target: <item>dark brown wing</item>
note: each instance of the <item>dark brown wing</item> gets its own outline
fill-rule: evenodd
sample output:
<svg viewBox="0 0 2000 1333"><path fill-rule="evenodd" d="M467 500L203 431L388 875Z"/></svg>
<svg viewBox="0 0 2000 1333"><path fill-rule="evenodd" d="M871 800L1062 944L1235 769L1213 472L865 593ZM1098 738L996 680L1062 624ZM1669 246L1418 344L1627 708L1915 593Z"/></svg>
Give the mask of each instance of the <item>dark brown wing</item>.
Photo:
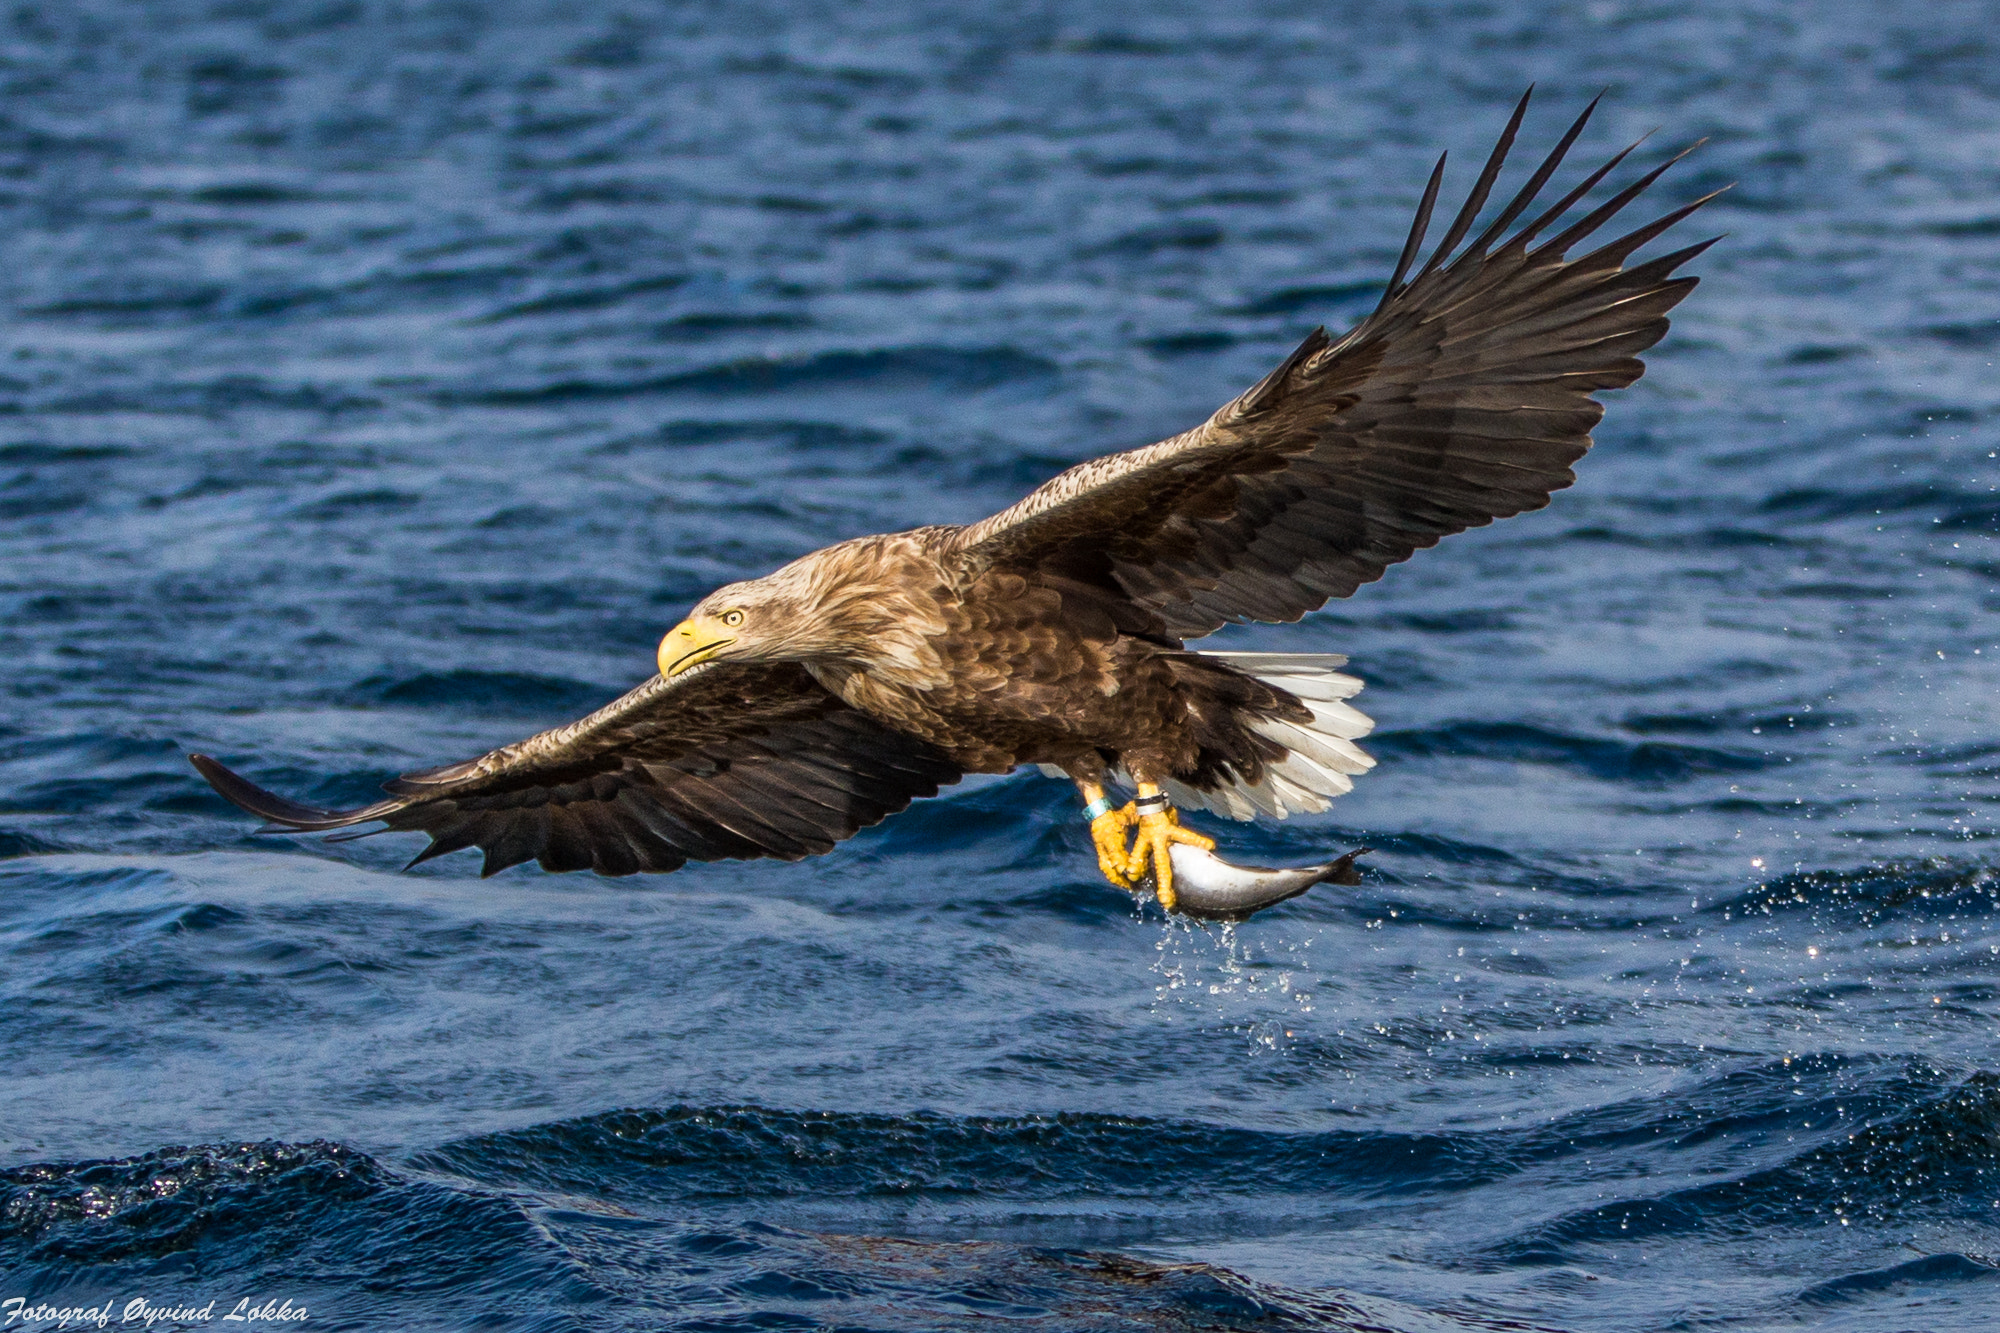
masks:
<svg viewBox="0 0 2000 1333"><path fill-rule="evenodd" d="M1088 462L1063 473L1011 508L959 532L954 547L973 566L1029 566L1117 586L1183 638L1204 635L1231 621L1293 621L1451 533L1547 504L1552 491L1568 486L1602 411L1592 392L1629 385L1644 372L1637 355L1665 335L1668 312L1697 282L1671 274L1712 240L1626 269L1626 258L1707 201L1698 200L1573 260L1567 253L1638 196L1671 162L1650 172L1539 246L1533 242L1632 151L1623 152L1493 249L1546 185L1595 108L1587 108L1527 183L1477 238L1459 248L1487 199L1528 104L1524 97L1460 213L1427 263L1412 278L1445 164L1434 171L1398 267L1377 310L1337 343L1318 330L1268 377L1196 429L1153 446Z"/></svg>
<svg viewBox="0 0 2000 1333"><path fill-rule="evenodd" d="M959 779L961 770L927 742L887 729L826 691L801 665L720 663L668 680L656 677L588 717L460 764L407 775L385 784L389 799L343 813L314 809L264 791L204 755L190 758L222 796L279 827L316 832L374 821L431 835L431 844L411 864L471 846L485 850L483 876L532 858L551 871L593 869L605 875L671 871L691 860L773 857L790 861L829 851L835 843Z"/></svg>

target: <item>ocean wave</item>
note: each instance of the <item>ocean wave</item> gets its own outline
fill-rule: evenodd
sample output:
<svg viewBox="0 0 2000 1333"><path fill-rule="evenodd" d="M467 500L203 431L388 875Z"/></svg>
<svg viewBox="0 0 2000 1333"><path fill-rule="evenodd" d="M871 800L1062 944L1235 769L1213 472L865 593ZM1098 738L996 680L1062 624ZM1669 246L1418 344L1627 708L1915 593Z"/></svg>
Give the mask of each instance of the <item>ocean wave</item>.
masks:
<svg viewBox="0 0 2000 1333"><path fill-rule="evenodd" d="M1991 1288L2000 1284L2000 1265L1953 1252L1930 1254L1889 1266L1849 1274L1809 1285L1798 1296L1801 1303L1811 1305L1835 1305L1868 1301L1882 1294L1909 1296L1927 1289L1950 1289L1957 1284L1974 1283ZM1993 1300L1993 1291L1967 1293L1987 1304Z"/></svg>
<svg viewBox="0 0 2000 1333"><path fill-rule="evenodd" d="M407 707L475 710L484 715L528 716L564 719L590 711L613 699L620 691L609 687L569 679L521 673L462 669L441 672L423 671L407 675L379 675L360 680L346 694L355 701Z"/></svg>
<svg viewBox="0 0 2000 1333"><path fill-rule="evenodd" d="M758 1107L678 1107L623 1111L444 1145L412 1157L412 1165L500 1185L508 1182L564 1191L606 1192L622 1201L646 1201L657 1206L713 1198L848 1197L1005 1199L1145 1198L1175 1209L1191 1197L1401 1193L1470 1188L1513 1170L1503 1151L1471 1135L1357 1133L1283 1134L1192 1123L1082 1114L1041 1117L968 1117L789 1112Z"/></svg>
<svg viewBox="0 0 2000 1333"><path fill-rule="evenodd" d="M746 418L742 419L695 418L669 421L640 436L622 438L600 447L600 452L616 456L654 447L675 448L769 442L787 450L803 453L871 449L891 443L895 437L885 432L838 420Z"/></svg>
<svg viewBox="0 0 2000 1333"><path fill-rule="evenodd" d="M1569 1261L1582 1246L1713 1234L1743 1238L1775 1232L1832 1228L1863 1222L1877 1226L1913 1219L1984 1219L1993 1206L1993 1181L2000 1178L2000 1075L1977 1072L1956 1078L1921 1069L1899 1079L1906 1098L1884 1106L1886 1088L1877 1086L1867 1098L1877 1115L1817 1089L1799 1088L1806 1099L1784 1119L1800 1127L1784 1143L1805 1142L1773 1163L1699 1184L1586 1207L1531 1226L1492 1247L1493 1257L1514 1264ZM1708 1135L1729 1133L1726 1120L1703 1129ZM1800 1078L1819 1072L1807 1065Z"/></svg>
<svg viewBox="0 0 2000 1333"><path fill-rule="evenodd" d="M526 406L670 394L747 395L817 389L850 388L975 392L1012 384L1046 381L1057 373L1057 367L1045 359L1008 348L976 349L914 347L875 351L835 351L794 358L746 358L700 369L627 380L575 379L528 387L445 391L434 396L441 405Z"/></svg>
<svg viewBox="0 0 2000 1333"><path fill-rule="evenodd" d="M804 1233L763 1225L678 1223L585 1195L488 1191L411 1175L337 1143L237 1143L166 1149L132 1158L0 1169L0 1252L11 1277L46 1302L110 1284L142 1289L155 1307L244 1289L289 1300L318 1322L409 1328L569 1326L581 1318L597 1329L711 1330L720 1327L839 1327L893 1330L975 1330L1004 1318L1014 1328L1065 1330L1104 1326L1249 1330L1469 1329L1488 1325L1432 1316L1387 1300L1285 1291L1207 1264L1163 1264L1089 1250L984 1243L936 1244L878 1237Z"/></svg>
<svg viewBox="0 0 2000 1333"><path fill-rule="evenodd" d="M1368 741L1370 748L1378 754L1430 758L1471 758L1547 765L1575 770L1603 780L1656 785L1680 782L1700 775L1757 772L1772 762L1763 756L1736 751L1659 742L1633 742L1582 736L1524 723L1466 721L1432 728L1378 731Z"/></svg>
<svg viewBox="0 0 2000 1333"><path fill-rule="evenodd" d="M1800 871L1778 877L1717 903L1708 910L1771 914L1802 910L1811 912L1817 921L1867 927L1889 919L1974 919L2000 912L2000 870L1980 862L1943 857L1842 869Z"/></svg>

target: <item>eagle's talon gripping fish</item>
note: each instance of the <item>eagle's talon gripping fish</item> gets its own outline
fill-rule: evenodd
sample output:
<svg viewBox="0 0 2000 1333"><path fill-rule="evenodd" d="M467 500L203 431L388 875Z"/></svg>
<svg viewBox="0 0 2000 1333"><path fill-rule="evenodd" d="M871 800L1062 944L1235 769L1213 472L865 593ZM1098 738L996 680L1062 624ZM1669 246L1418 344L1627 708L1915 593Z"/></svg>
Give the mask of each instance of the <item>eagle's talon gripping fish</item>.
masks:
<svg viewBox="0 0 2000 1333"><path fill-rule="evenodd" d="M486 874L532 859L551 871L664 872L698 859L812 856L970 772L1003 773L1030 762L1076 783L1104 877L1127 890L1151 878L1162 906L1198 915L1217 907L1212 841L1178 825L1175 804L1242 818L1322 810L1375 762L1354 744L1373 724L1345 701L1362 687L1335 655L1202 652L1185 646L1231 622L1293 622L1451 533L1545 505L1586 450L1602 410L1592 393L1631 384L1695 278L1673 276L1707 241L1626 268L1627 258L1707 201L1698 199L1579 256L1568 253L1638 197L1670 164L1656 167L1565 228L1559 221L1632 150L1617 155L1538 216L1527 213L1590 117L1588 108L1483 231L1472 234L1529 104L1524 96L1443 241L1418 264L1445 164L1432 173L1406 244L1377 309L1338 341L1317 330L1263 380L1194 429L1149 447L1080 464L983 522L859 538L808 555L764 578L716 590L661 641L658 675L588 717L471 760L390 780L386 799L353 811L316 810L261 790L203 755L193 761L223 796L285 830L330 830L373 821L432 838L412 863L478 846ZM1137 800L1116 809L1104 793L1113 784L1135 788Z"/></svg>
<svg viewBox="0 0 2000 1333"><path fill-rule="evenodd" d="M1170 910L1196 919L1238 923L1263 909L1294 898L1323 883L1352 886L1362 883L1354 860L1374 849L1360 847L1326 864L1286 869L1268 869L1230 864L1199 846L1178 844L1169 850L1177 901ZM1156 880L1149 869L1134 887L1137 894L1157 893Z"/></svg>

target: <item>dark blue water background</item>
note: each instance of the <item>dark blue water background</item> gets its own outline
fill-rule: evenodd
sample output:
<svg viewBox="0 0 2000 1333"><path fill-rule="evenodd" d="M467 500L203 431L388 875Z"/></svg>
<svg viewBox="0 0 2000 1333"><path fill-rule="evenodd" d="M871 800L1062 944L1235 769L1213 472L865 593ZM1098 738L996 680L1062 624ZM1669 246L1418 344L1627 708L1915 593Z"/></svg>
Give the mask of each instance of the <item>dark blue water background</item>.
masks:
<svg viewBox="0 0 2000 1333"><path fill-rule="evenodd" d="M68 0L0 19L0 641L6 665L0 744L0 1298L303 1301L315 1328L1462 1328L1951 1330L2000 1327L2000 882L1995 876L2000 374L2000 44L1988 4L1733 3L779 4ZM1229 645L1352 653L1382 765L1327 817L1222 833L1239 860L1301 859L1364 842L1380 849L1362 888L1321 890L1230 933L1164 925L1097 880L1071 792L1031 774L972 782L809 864L716 865L644 882L512 871L482 884L469 854L400 873L414 840L258 839L186 766L199 749L316 803L364 802L377 781L562 722L646 676L656 638L703 591L848 535L983 515L1073 461L1180 430L1260 374L1318 321L1344 327L1373 301L1435 152L1452 150L1458 190L1530 80L1536 146L1607 85L1590 155L1662 126L1638 160L1711 136L1659 191L1662 205L1737 181L1686 238L1727 229L1644 381L1615 399L1578 485L1547 510L1450 541L1302 625L1230 632Z"/></svg>

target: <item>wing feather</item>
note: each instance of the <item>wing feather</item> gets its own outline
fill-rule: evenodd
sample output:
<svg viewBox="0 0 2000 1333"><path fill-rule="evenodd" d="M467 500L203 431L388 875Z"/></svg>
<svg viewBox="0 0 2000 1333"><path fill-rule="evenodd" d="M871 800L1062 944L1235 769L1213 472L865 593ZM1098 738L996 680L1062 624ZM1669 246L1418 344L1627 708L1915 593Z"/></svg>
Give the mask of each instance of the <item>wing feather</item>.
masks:
<svg viewBox="0 0 2000 1333"><path fill-rule="evenodd" d="M818 853L962 776L956 765L928 743L888 729L830 694L799 664L720 663L669 681L657 677L584 719L461 763L404 775L385 784L389 799L348 811L319 810L264 791L205 755L190 758L222 795L278 828L319 832L379 820L391 829L425 831L432 841L410 864L476 846L485 852L483 875L534 859L551 871L592 869L609 876L676 869L690 860L771 857L793 860Z"/></svg>
<svg viewBox="0 0 2000 1333"><path fill-rule="evenodd" d="M1706 240L1626 269L1625 260L1714 197L1687 202L1572 259L1567 253L1619 216L1685 153L1653 167L1544 241L1536 243L1629 156L1624 149L1508 237L1553 177L1597 105L1593 101L1490 224L1463 248L1496 184L1527 107L1524 97L1437 247L1418 265L1443 166L1430 178L1390 285L1374 313L1337 341L1317 330L1262 381L1193 430L1146 448L1081 464L1058 476L1019 503L954 535L952 546L969 565L1084 571L1157 616L1172 634L1195 638L1238 620L1289 621L1347 594L1443 536L1548 504L1552 492L1569 485L1603 410L1592 394L1629 385L1645 371L1639 357L1668 331L1667 314L1697 283L1674 273L1714 242Z"/></svg>
<svg viewBox="0 0 2000 1333"><path fill-rule="evenodd" d="M495 820L495 830L489 839L481 843L485 856L481 872L482 878L538 857L548 842L549 833L547 808L543 806L534 806L514 813L514 818Z"/></svg>

